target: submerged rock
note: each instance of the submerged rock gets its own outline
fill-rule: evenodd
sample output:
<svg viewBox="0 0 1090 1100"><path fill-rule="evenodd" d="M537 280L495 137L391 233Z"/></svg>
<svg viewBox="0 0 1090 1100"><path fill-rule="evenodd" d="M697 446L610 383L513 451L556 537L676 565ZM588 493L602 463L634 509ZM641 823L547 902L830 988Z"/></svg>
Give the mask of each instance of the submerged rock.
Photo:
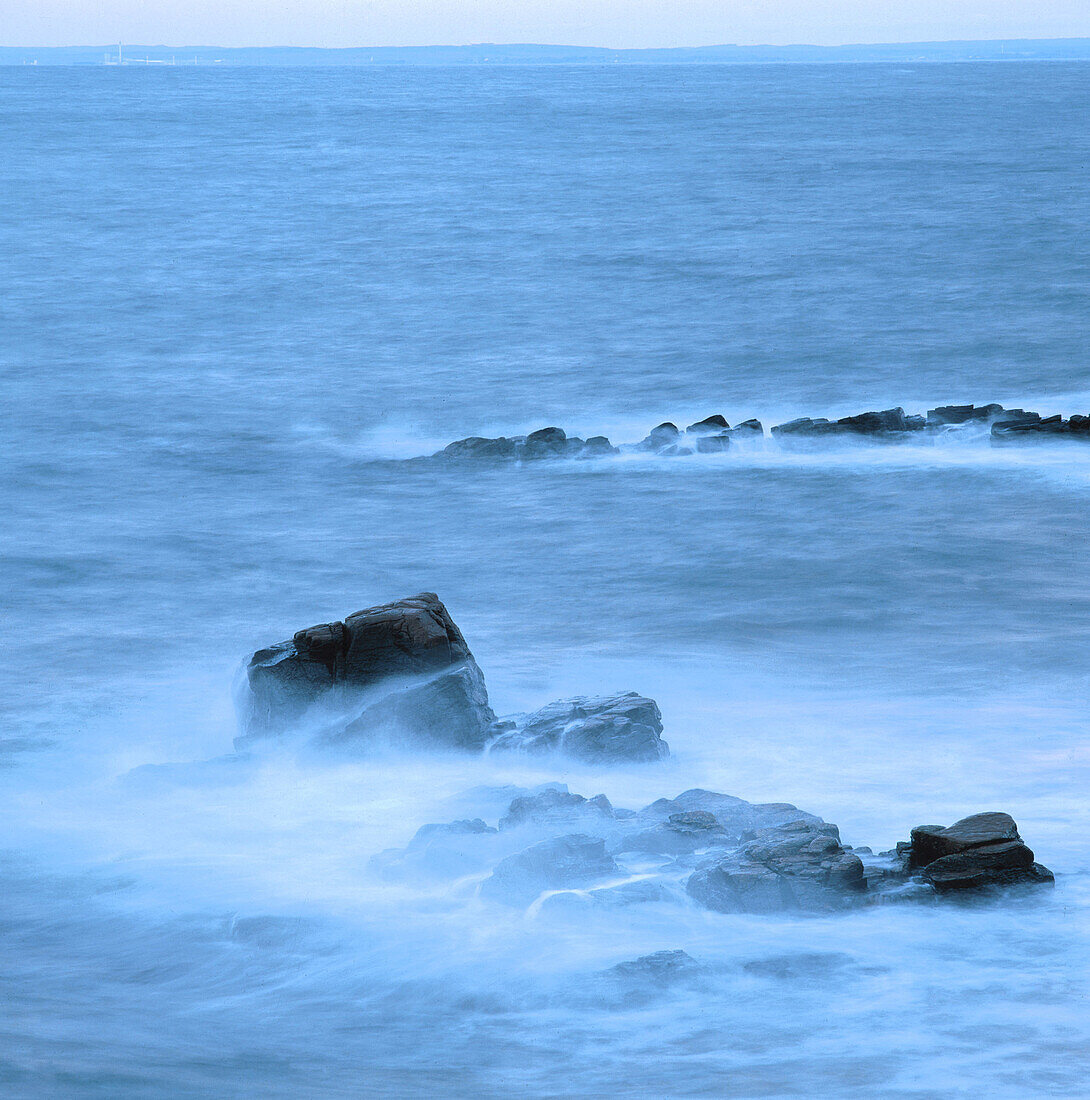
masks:
<svg viewBox="0 0 1090 1100"><path fill-rule="evenodd" d="M697 453L720 453L729 450L731 443L731 432L724 431L714 434L705 434L697 440L696 447Z"/></svg>
<svg viewBox="0 0 1090 1100"><path fill-rule="evenodd" d="M618 871L616 863L606 851L604 840L582 834L569 834L541 842L501 861L481 886L481 896L507 904L523 906L530 905L543 891L578 887L592 883Z"/></svg>
<svg viewBox="0 0 1090 1100"><path fill-rule="evenodd" d="M492 743L491 752L513 751L531 754L557 752L581 759L596 762L615 760L647 762L663 759L669 755L668 744L660 738L663 730L660 712L655 702L634 692L593 698L583 697L555 702L531 714L512 721L511 727L501 732Z"/></svg>
<svg viewBox="0 0 1090 1100"><path fill-rule="evenodd" d="M489 706L484 678L465 641L444 605L433 592L358 611L341 622L322 624L297 632L292 639L256 652L246 667L247 692L243 704L244 735L235 742L237 746L284 734L305 721L323 719L326 723L317 740L340 743L364 743L381 737L459 749L481 749L490 736L494 715Z"/></svg>

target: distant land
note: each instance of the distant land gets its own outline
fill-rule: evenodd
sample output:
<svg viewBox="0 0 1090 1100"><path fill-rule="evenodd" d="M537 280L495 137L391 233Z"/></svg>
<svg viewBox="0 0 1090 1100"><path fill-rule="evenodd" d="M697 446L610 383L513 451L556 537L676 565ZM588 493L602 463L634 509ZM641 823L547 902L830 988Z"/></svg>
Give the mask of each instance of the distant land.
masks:
<svg viewBox="0 0 1090 1100"><path fill-rule="evenodd" d="M752 46L724 45L685 48L635 49L524 44L486 44L454 46L363 47L333 49L309 47L244 47L123 45L120 50L121 65L201 65L295 67L396 66L649 64L741 64L774 63L1011 61L1024 60L1090 60L1090 38L929 42L830 46ZM119 63L119 46L115 45L48 47L0 47L0 65L89 66Z"/></svg>

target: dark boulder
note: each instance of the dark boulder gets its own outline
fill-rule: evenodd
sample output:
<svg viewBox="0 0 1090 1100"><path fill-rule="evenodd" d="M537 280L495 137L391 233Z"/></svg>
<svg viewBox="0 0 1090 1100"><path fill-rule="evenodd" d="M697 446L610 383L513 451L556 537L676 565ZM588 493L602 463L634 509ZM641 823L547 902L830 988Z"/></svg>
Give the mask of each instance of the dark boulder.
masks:
<svg viewBox="0 0 1090 1100"><path fill-rule="evenodd" d="M763 426L760 420L754 418L750 418L737 424L731 431L732 436L741 438L752 437L763 437Z"/></svg>
<svg viewBox="0 0 1090 1100"><path fill-rule="evenodd" d="M494 438L478 437L471 437L451 443L435 456L457 460L493 460L514 459L519 445L516 440L503 437Z"/></svg>
<svg viewBox="0 0 1090 1100"><path fill-rule="evenodd" d="M902 432L906 430L905 423L905 416L903 408L899 407L893 409L877 412L869 412L842 418L837 421L838 425L853 433L869 435L887 432Z"/></svg>
<svg viewBox="0 0 1090 1100"><path fill-rule="evenodd" d="M584 449L584 441L576 438L569 439L563 429L554 426L537 430L528 435L519 450L518 457L525 461L564 457L578 454Z"/></svg>
<svg viewBox="0 0 1090 1100"><path fill-rule="evenodd" d="M686 428L686 433L697 435L717 434L729 428L729 424L724 417L717 413L691 425Z"/></svg>
<svg viewBox="0 0 1090 1100"><path fill-rule="evenodd" d="M662 727L661 715L655 702L634 692L594 698L581 697L552 703L538 711L514 721L514 728L500 733L491 744L491 751L513 751L531 754L558 752L581 759L597 762L620 760L643 762L657 761L669 755L668 745L661 739Z"/></svg>
<svg viewBox="0 0 1090 1100"><path fill-rule="evenodd" d="M481 749L490 736L494 715L489 707L483 676L457 626L435 593L424 594L357 612L341 622L322 624L297 632L293 639L256 652L246 667L247 692L243 701L244 735L235 744L244 744L285 733L305 722L325 725L319 740L331 742L363 742L379 736L462 749Z"/></svg>
<svg viewBox="0 0 1090 1100"><path fill-rule="evenodd" d="M580 888L619 871L612 857L605 851L605 840L581 834L571 834L544 841L499 862L489 878L482 883L480 892L483 897L516 906L527 906L546 890Z"/></svg>
<svg viewBox="0 0 1090 1100"><path fill-rule="evenodd" d="M671 446L677 445L681 434L677 426L670 422L666 422L654 428L645 439L637 445L637 449L644 451L660 452Z"/></svg>
<svg viewBox="0 0 1090 1100"><path fill-rule="evenodd" d="M1034 854L1021 839L1015 821L1007 813L987 812L964 818L947 828L939 826L919 826L912 830L910 843L898 845L897 854L907 872L917 871L937 892L1023 885L1047 885L1054 881L1052 873L1046 868L1034 862Z"/></svg>
<svg viewBox="0 0 1090 1100"><path fill-rule="evenodd" d="M585 442L579 456L585 458L617 454L619 449L612 445L606 436L591 436Z"/></svg>

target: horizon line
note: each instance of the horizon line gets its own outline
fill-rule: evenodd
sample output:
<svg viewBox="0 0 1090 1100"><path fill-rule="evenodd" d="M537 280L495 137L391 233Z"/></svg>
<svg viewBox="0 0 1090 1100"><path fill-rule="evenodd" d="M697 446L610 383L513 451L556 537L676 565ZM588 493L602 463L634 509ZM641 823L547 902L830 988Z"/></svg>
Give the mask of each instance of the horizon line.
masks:
<svg viewBox="0 0 1090 1100"><path fill-rule="evenodd" d="M807 42L776 43L760 42L721 42L679 46L634 46L620 47L564 42L502 42L484 41L465 43L441 43L381 45L362 44L346 46L294 45L219 45L212 43L193 43L173 45L167 43L125 42L121 40L103 43L70 43L62 45L21 44L17 45L0 44L0 49L38 50L103 49L127 45L133 48L245 50L322 50L332 52L346 50L405 50L499 48L547 48L600 50L609 52L679 51L721 49L829 49L923 46L1030 43L1090 42L1090 34L1080 36L926 39L845 42L830 44Z"/></svg>

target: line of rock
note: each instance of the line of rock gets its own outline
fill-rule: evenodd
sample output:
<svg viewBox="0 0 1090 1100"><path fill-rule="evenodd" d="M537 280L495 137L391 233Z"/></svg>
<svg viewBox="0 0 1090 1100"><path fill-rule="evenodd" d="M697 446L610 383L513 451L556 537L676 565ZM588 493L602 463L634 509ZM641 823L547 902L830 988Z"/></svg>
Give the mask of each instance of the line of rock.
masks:
<svg viewBox="0 0 1090 1100"><path fill-rule="evenodd" d="M902 408L866 412L837 419L803 417L770 427L771 439L789 450L818 441L838 438L887 443L929 440L965 432L987 430L993 444L1066 439L1090 442L1090 416L1077 414L1065 419L1060 414L1044 417L1035 412L993 403L981 406L969 405L940 406L921 414L908 415ZM605 436L569 437L562 428L551 426L517 437L470 437L455 441L430 457L434 460L458 461L529 462L560 458L589 459L624 453L648 453L668 457L726 452L736 443L749 443L766 438L762 422L752 418L732 426L721 414L714 414L683 429L668 421L657 426L639 443L615 445Z"/></svg>

